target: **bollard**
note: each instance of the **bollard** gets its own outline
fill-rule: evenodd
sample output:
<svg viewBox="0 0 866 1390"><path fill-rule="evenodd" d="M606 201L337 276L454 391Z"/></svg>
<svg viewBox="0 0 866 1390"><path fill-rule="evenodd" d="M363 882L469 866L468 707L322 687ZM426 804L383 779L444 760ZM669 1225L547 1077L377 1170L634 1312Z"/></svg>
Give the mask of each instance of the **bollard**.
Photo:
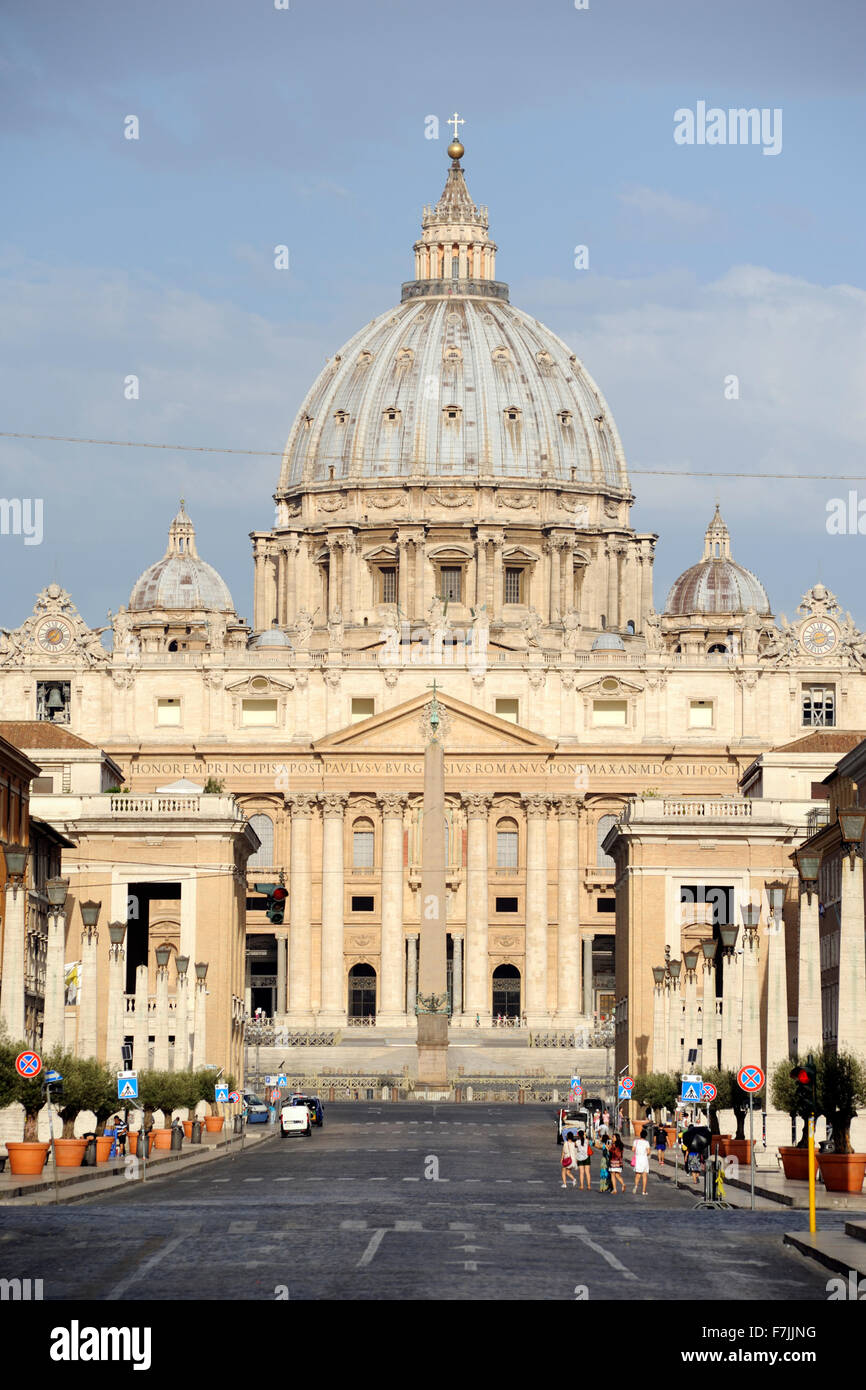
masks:
<svg viewBox="0 0 866 1390"><path fill-rule="evenodd" d="M88 1142L83 1155L81 1166L96 1166L97 1162L97 1153L95 1136L91 1134L87 1136Z"/></svg>
<svg viewBox="0 0 866 1390"><path fill-rule="evenodd" d="M172 1127L170 1149L172 1151L178 1151L182 1149L184 1136L182 1126L177 1124Z"/></svg>
<svg viewBox="0 0 866 1390"><path fill-rule="evenodd" d="M194 1120L192 1124L190 1142L193 1144L201 1144L202 1140L202 1124L200 1120Z"/></svg>
<svg viewBox="0 0 866 1390"><path fill-rule="evenodd" d="M243 1116L239 1115L235 1115L233 1118L233 1130L234 1134L243 1134Z"/></svg>
<svg viewBox="0 0 866 1390"><path fill-rule="evenodd" d="M518 1104L525 1104L525 1092L521 1087L518 1091Z"/></svg>

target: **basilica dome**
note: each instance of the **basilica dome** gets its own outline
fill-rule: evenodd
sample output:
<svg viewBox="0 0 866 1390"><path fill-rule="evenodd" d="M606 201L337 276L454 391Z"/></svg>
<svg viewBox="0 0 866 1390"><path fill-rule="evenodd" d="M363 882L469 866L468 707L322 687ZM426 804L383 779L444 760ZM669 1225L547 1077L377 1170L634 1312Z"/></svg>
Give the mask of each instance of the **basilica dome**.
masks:
<svg viewBox="0 0 866 1390"><path fill-rule="evenodd" d="M753 573L733 560L730 553L730 535L716 505L715 514L706 532L704 554L701 561L684 572L674 583L667 598L665 615L680 616L690 614L726 614L743 615L751 608L759 615L771 615L770 601L762 583Z"/></svg>
<svg viewBox="0 0 866 1390"><path fill-rule="evenodd" d="M193 524L187 515L182 498L180 509L170 526L167 550L163 558L145 570L133 587L128 606L130 613L145 612L155 609L190 613L201 612L234 614L234 607L230 591L219 573L198 555Z"/></svg>
<svg viewBox="0 0 866 1390"><path fill-rule="evenodd" d="M424 211L421 240L415 245L416 278L403 286L403 300L356 333L327 364L309 392L296 419L284 453L278 495L327 481L426 478L457 481L479 479L552 480L589 485L595 491L629 492L625 457L613 418L599 388L569 347L539 321L508 303L508 286L494 279L495 247L488 234L487 209L473 204L458 160L454 159L440 202Z"/></svg>

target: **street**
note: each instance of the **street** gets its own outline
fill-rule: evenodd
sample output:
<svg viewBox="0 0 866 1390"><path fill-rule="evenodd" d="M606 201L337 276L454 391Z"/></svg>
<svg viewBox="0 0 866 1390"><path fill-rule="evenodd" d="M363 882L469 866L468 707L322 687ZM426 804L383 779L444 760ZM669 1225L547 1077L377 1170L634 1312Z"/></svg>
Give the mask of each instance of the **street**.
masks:
<svg viewBox="0 0 866 1390"><path fill-rule="evenodd" d="M595 1159L592 1192L561 1191L553 1107L387 1104L326 1105L324 1127L309 1138L274 1138L252 1152L207 1163L194 1175L133 1181L119 1192L61 1208L0 1209L0 1277L43 1279L45 1300L233 1299L414 1300L826 1300L827 1272L782 1246L782 1232L806 1225L803 1212L694 1212L695 1194L675 1191L651 1172L648 1197L632 1196L632 1169L625 1163L626 1195L600 1195ZM835 1215L821 1218L829 1228L845 1219Z"/></svg>

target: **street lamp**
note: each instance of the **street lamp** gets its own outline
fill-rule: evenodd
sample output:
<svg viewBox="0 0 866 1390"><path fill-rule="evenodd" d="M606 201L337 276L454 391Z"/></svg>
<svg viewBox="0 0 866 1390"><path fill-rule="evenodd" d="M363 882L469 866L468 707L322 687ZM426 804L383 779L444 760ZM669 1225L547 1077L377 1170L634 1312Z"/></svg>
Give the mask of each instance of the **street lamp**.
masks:
<svg viewBox="0 0 866 1390"><path fill-rule="evenodd" d="M96 927L101 908L101 903L90 901L80 903L81 918L86 928L91 928Z"/></svg>
<svg viewBox="0 0 866 1390"><path fill-rule="evenodd" d="M19 844L0 841L0 850L4 855L7 878L16 886L24 878L29 851L27 847Z"/></svg>
<svg viewBox="0 0 866 1390"><path fill-rule="evenodd" d="M748 902L741 905L741 913L746 931L752 936L756 933L759 925L761 908L759 904Z"/></svg>
<svg viewBox="0 0 866 1390"><path fill-rule="evenodd" d="M693 976L696 970L697 963L700 953L700 949L696 947L684 953L683 960L688 975Z"/></svg>
<svg viewBox="0 0 866 1390"><path fill-rule="evenodd" d="M799 876L801 891L805 891L810 903L812 892L816 889L818 881L822 856L820 851L803 849L795 850L794 856Z"/></svg>
<svg viewBox="0 0 866 1390"><path fill-rule="evenodd" d="M176 966L178 977L186 976L190 961L190 956L176 956Z"/></svg>
<svg viewBox="0 0 866 1390"><path fill-rule="evenodd" d="M164 971L166 969L171 952L170 947L163 945L155 949L155 955L157 968Z"/></svg>
<svg viewBox="0 0 866 1390"><path fill-rule="evenodd" d="M668 970L669 976L674 986L678 985L680 975L682 966L682 962L678 959L672 959L668 961Z"/></svg>
<svg viewBox="0 0 866 1390"><path fill-rule="evenodd" d="M127 928L127 923L118 921L110 923L108 927L111 946L118 948L122 947Z"/></svg>
<svg viewBox="0 0 866 1390"><path fill-rule="evenodd" d="M735 923L730 925L723 925L719 928L724 954L729 957L734 955L739 930Z"/></svg>
<svg viewBox="0 0 866 1390"><path fill-rule="evenodd" d="M58 914L62 911L66 901L70 880L60 877L54 877L47 880L45 888L51 910Z"/></svg>
<svg viewBox="0 0 866 1390"><path fill-rule="evenodd" d="M652 973L655 984L660 986L663 985L667 971L666 966L657 966L652 968Z"/></svg>
<svg viewBox="0 0 866 1390"><path fill-rule="evenodd" d="M855 807L848 807L837 810L837 820L840 830L841 837L848 851L850 860L853 865L855 853L862 852L862 846L864 830L866 823L866 810Z"/></svg>
<svg viewBox="0 0 866 1390"><path fill-rule="evenodd" d="M196 977L199 982L204 982L206 978L208 969L208 962L196 962L195 967Z"/></svg>

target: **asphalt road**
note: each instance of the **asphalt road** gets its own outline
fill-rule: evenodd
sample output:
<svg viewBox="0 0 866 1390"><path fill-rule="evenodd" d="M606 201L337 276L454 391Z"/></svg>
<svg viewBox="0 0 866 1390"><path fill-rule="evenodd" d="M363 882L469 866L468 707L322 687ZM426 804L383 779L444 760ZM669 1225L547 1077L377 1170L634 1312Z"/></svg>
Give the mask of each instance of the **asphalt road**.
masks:
<svg viewBox="0 0 866 1390"><path fill-rule="evenodd" d="M307 1138L276 1136L251 1152L210 1162L193 1176L135 1180L114 1194L59 1208L0 1208L0 1277L42 1279L45 1300L323 1299L338 1300L731 1300L826 1301L827 1272L782 1245L782 1232L806 1227L803 1212L695 1212L696 1198L650 1176L648 1197L633 1196L631 1168L624 1169L628 1193L614 1197L598 1193L597 1163L593 1160L593 1192L562 1191L552 1107L384 1104L326 1105L324 1128ZM823 1218L821 1224L842 1226L843 1215Z"/></svg>

